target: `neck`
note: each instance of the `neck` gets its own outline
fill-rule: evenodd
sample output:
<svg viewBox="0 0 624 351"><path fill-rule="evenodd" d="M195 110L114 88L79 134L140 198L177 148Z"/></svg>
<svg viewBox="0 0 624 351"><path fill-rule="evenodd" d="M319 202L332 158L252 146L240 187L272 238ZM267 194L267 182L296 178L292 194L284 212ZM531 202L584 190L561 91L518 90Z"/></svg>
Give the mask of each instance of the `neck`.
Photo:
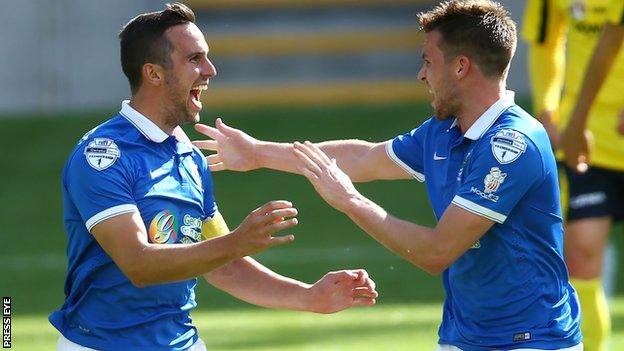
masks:
<svg viewBox="0 0 624 351"><path fill-rule="evenodd" d="M169 126L167 123L166 117L163 112L164 111L161 107L161 98L155 94L146 93L141 90L132 95L130 102L130 106L154 123L162 130L169 135L172 135L176 126Z"/></svg>
<svg viewBox="0 0 624 351"><path fill-rule="evenodd" d="M464 103L461 110L457 115L457 119L461 132L464 133L474 124L485 111L506 94L505 83L501 82L493 83L489 82L482 84L475 84L470 86L470 89L466 89L462 97Z"/></svg>

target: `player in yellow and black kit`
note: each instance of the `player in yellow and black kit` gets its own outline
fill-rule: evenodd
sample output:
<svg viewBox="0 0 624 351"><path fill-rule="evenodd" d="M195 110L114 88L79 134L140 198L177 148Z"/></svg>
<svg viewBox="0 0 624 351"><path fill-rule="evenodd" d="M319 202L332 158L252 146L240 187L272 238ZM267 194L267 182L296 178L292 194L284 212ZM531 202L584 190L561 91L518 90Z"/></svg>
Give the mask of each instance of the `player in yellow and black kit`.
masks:
<svg viewBox="0 0 624 351"><path fill-rule="evenodd" d="M565 245L565 254L572 281L580 297L583 315L582 327L586 351L605 350L605 342L610 332L610 317L600 278L605 247L613 221L624 218L624 52L621 48L624 35L624 0L529 0L526 9L523 37L529 44L529 64L532 80L535 112L547 129L554 147L559 148L558 158L563 161L569 189ZM565 187L562 182L562 194Z"/></svg>

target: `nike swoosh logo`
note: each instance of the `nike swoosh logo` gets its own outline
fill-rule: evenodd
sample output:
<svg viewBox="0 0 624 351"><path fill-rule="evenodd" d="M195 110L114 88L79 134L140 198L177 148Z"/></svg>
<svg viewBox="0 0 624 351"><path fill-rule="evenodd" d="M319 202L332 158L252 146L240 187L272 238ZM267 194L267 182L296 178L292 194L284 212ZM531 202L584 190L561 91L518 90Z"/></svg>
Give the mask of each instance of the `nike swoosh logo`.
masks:
<svg viewBox="0 0 624 351"><path fill-rule="evenodd" d="M437 156L437 153L434 153L433 159L436 160L443 160L447 159L447 157L443 157Z"/></svg>

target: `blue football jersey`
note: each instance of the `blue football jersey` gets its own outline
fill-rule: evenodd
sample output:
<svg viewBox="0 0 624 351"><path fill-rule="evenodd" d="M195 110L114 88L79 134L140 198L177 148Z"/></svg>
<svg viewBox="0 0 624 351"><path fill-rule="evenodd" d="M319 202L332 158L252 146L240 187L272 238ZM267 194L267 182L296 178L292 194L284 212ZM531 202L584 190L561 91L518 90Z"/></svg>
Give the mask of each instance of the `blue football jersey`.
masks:
<svg viewBox="0 0 624 351"><path fill-rule="evenodd" d="M168 135L124 101L119 114L86 134L72 152L63 171L62 182L64 209L64 224L68 240L67 250L68 266L65 287L66 300L60 309L50 315L49 320L67 339L84 346L101 350L185 350L198 340L197 329L193 326L189 313L196 305L194 291L196 279L138 288L133 285L97 242L90 232L93 227L108 218L137 210L143 219L150 243L161 244L193 243L201 240L201 223L217 211L212 189L212 181L205 159L199 150Z"/></svg>
<svg viewBox="0 0 624 351"><path fill-rule="evenodd" d="M554 349L574 346L582 340L579 325L579 307L575 291L569 283L563 256L563 231L556 162L546 133L542 125L515 104L512 92L493 104L463 135L454 119L443 120L429 119L419 127L387 143L387 151L390 157L418 180L424 181L435 215L439 220L451 202L465 210L492 220L496 224L443 272L443 280L446 296L438 343L454 345L464 350Z"/></svg>

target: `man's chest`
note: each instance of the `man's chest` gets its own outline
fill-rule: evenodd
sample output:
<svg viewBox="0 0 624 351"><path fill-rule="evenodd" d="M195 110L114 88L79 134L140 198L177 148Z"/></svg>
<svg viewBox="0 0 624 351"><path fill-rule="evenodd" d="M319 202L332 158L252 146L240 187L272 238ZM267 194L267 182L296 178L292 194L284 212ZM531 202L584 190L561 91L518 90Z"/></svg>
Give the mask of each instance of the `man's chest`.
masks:
<svg viewBox="0 0 624 351"><path fill-rule="evenodd" d="M198 166L192 156L178 155L159 155L142 159L140 167L141 171L133 186L132 190L138 207L146 227L150 242L155 243L188 243L200 241L202 220L206 217L204 186Z"/></svg>
<svg viewBox="0 0 624 351"><path fill-rule="evenodd" d="M470 163L475 142L462 136L457 132L450 131L433 138L425 149L424 161L427 188L430 199L437 217L439 218L451 202L464 180L464 174Z"/></svg>

